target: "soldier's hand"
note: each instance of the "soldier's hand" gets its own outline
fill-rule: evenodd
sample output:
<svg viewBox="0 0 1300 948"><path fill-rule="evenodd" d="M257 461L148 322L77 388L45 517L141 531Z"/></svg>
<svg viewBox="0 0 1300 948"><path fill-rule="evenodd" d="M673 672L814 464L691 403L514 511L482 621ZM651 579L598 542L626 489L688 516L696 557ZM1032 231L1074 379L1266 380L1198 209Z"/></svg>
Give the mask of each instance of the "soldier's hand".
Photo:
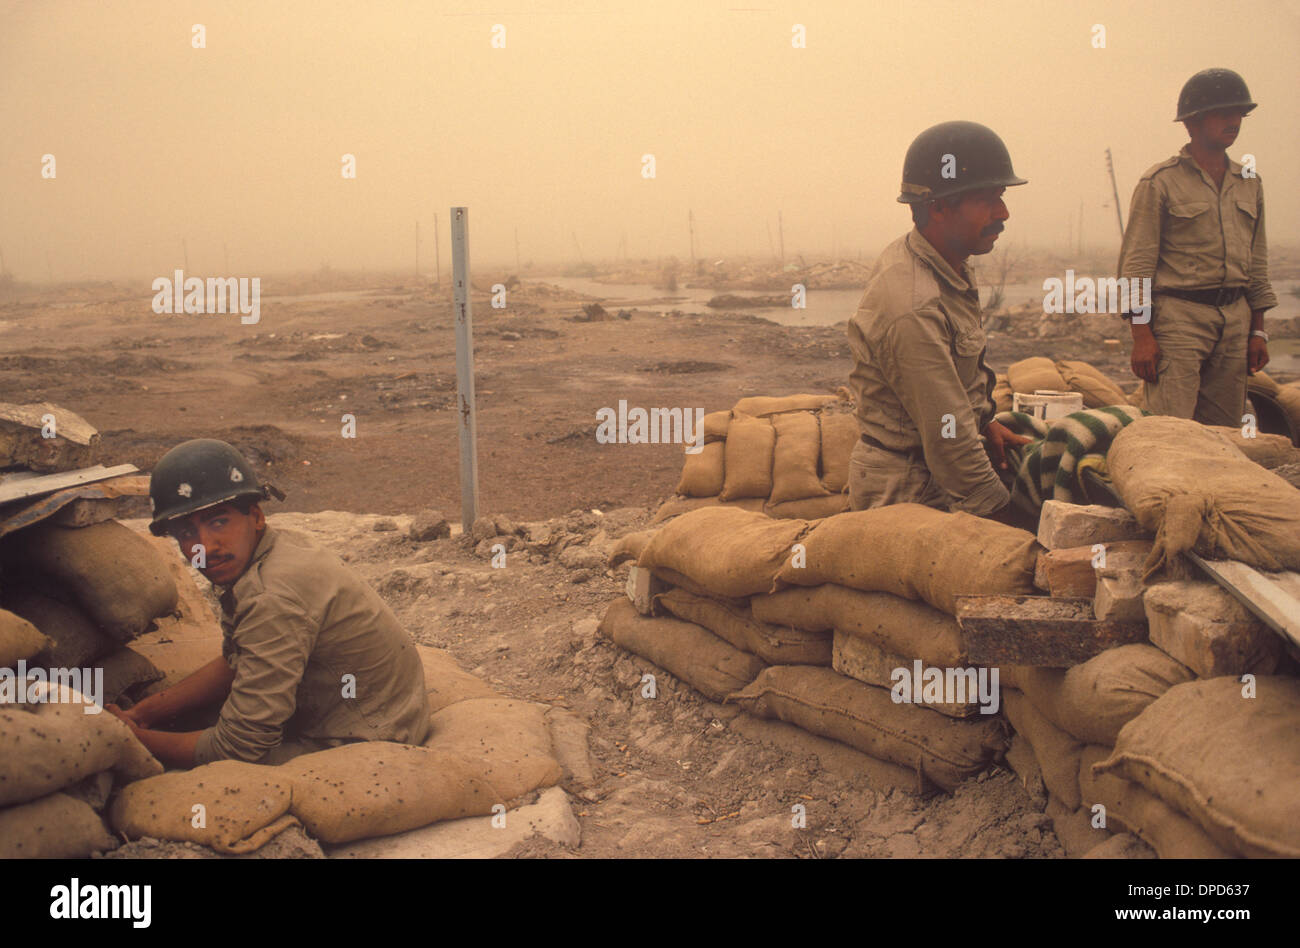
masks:
<svg viewBox="0 0 1300 948"><path fill-rule="evenodd" d="M1148 332L1140 334L1134 333L1133 346L1131 356L1131 367L1135 376L1147 382L1154 383L1158 380L1157 368L1160 356L1160 348L1153 334Z"/></svg>
<svg viewBox="0 0 1300 948"><path fill-rule="evenodd" d="M1005 449L1026 444L1033 440L1032 438L1015 434L1003 425L995 421L991 421L982 432L987 440L987 449L994 466L1006 470L1008 467L1005 457Z"/></svg>
<svg viewBox="0 0 1300 948"><path fill-rule="evenodd" d="M1248 348L1248 368L1249 374L1253 375L1264 368L1270 360L1267 348L1267 342L1261 338L1256 336L1249 339Z"/></svg>

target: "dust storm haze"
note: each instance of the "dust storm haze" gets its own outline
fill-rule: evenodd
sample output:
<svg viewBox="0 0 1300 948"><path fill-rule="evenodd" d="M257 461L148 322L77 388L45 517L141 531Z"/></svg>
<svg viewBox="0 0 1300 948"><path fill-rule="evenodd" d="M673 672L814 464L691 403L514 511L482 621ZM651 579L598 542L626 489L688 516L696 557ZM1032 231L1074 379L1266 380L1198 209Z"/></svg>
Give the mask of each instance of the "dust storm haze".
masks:
<svg viewBox="0 0 1300 948"><path fill-rule="evenodd" d="M1179 87L1194 71L1218 65L1242 72L1257 103L1231 155L1253 154L1266 187L1270 245L1296 244L1300 132L1293 115L1300 18L1293 3L1258 3L1230 12L1210 2L1085 5L916 3L901 5L765 2L618 4L583 2L485 4L467 0L434 4L242 3L7 3L0 7L0 125L0 250L16 280L147 279L181 266L183 237L194 273L263 272L319 268L380 269L410 266L417 219L423 232L422 261L431 261L434 214L439 216L444 267L448 264L447 207L470 207L473 263L514 265L516 228L524 263L688 255L687 214L693 211L700 256L768 255L780 211L788 254L871 256L911 224L895 198L906 145L924 127L956 117L981 121L1001 133L1027 186L1008 193L1008 239L1029 248L1117 250L1119 238L1103 150L1112 148L1124 214L1139 174L1179 149L1187 135L1172 119ZM344 154L355 155L355 180L340 175ZM54 155L56 178L42 177L44 155ZM643 155L654 155L654 178L643 176ZM797 23L806 31L806 49L793 45ZM193 47L194 24L202 24L204 48Z"/></svg>

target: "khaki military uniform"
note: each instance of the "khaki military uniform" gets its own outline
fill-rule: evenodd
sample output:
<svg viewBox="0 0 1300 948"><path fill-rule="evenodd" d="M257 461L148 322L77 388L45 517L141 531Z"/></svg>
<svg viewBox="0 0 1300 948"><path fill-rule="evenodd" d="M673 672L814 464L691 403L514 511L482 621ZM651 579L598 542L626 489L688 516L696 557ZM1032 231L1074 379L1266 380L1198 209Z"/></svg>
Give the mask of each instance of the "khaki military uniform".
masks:
<svg viewBox="0 0 1300 948"><path fill-rule="evenodd" d="M1262 185L1258 177L1244 177L1241 164L1230 160L1220 189L1184 147L1179 154L1147 170L1135 189L1119 260L1119 273L1122 278L1151 278L1154 297L1151 327L1160 350L1156 383L1146 383L1146 407L1155 413L1194 419L1206 424L1234 426L1242 424L1248 371L1247 350L1251 312L1278 304L1268 278ZM1220 307L1160 293L1164 290L1200 291L1244 287L1244 297Z"/></svg>
<svg viewBox="0 0 1300 948"><path fill-rule="evenodd" d="M226 758L277 764L292 755L359 740L385 740L419 745L427 738L430 726L422 663L414 642L379 595L332 554L309 541L267 528L246 571L222 596L223 653L236 675L216 725L202 732L195 749L196 764ZM344 697L346 683L354 682L354 697Z"/></svg>
<svg viewBox="0 0 1300 948"><path fill-rule="evenodd" d="M957 273L916 228L887 247L877 262L858 308L848 325L849 344L856 363L849 380L856 400L856 413L863 436L850 456L849 501L853 510L909 502L985 515L1006 505L1010 496L985 452L980 433L996 412L990 396L995 378L984 362L985 338L977 289L968 272Z"/></svg>

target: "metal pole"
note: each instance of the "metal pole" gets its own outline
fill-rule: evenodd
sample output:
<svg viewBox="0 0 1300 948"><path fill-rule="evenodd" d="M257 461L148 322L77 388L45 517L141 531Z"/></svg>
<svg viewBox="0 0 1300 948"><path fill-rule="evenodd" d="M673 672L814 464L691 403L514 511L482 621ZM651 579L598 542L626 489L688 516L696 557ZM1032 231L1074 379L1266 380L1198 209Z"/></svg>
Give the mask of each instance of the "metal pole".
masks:
<svg viewBox="0 0 1300 948"><path fill-rule="evenodd" d="M437 215L435 211L434 216L435 257L435 282L436 286L440 287L440 258L439 231L437 221Z"/></svg>
<svg viewBox="0 0 1300 948"><path fill-rule="evenodd" d="M453 267L453 303L455 319L461 499L463 529L466 534L470 532L478 510L476 415L468 237L468 209L464 207L451 207Z"/></svg>
<svg viewBox="0 0 1300 948"><path fill-rule="evenodd" d="M417 219L415 222L415 273L417 285L418 287L419 277L419 247L420 243L419 224Z"/></svg>
<svg viewBox="0 0 1300 948"><path fill-rule="evenodd" d="M1116 213L1120 231L1121 241L1123 240L1124 228L1118 194L1116 181L1110 149L1106 148L1106 158L1107 168L1110 176L1115 203Z"/></svg>

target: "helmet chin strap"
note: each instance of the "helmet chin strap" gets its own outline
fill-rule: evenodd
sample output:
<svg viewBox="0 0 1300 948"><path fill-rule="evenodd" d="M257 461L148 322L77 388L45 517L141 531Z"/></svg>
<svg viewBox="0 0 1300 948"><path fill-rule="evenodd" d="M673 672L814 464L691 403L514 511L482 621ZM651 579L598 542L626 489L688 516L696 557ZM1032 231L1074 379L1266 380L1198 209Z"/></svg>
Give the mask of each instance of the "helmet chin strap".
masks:
<svg viewBox="0 0 1300 948"><path fill-rule="evenodd" d="M286 495L272 484L268 483L263 483L263 490L264 494L268 499L273 498L278 501L283 501Z"/></svg>

